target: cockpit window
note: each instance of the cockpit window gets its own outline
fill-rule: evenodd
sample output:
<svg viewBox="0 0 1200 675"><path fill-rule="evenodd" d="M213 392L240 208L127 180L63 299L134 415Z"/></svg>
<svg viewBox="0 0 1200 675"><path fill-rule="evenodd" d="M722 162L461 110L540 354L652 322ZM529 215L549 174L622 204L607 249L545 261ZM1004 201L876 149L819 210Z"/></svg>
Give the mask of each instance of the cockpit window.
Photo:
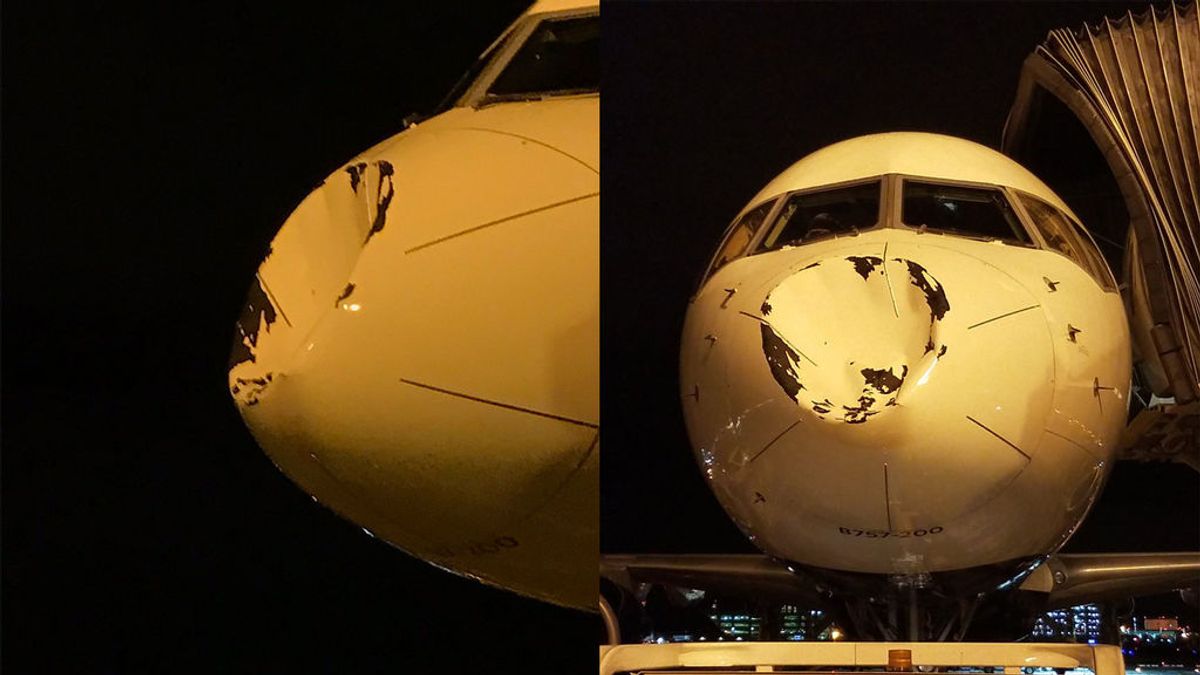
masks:
<svg viewBox="0 0 1200 675"><path fill-rule="evenodd" d="M509 31L474 62L470 69L461 76L453 88L445 97L432 114L439 114L453 107L467 92L471 88L486 66L493 61L496 57L507 45L512 38L513 32Z"/></svg>
<svg viewBox="0 0 1200 675"><path fill-rule="evenodd" d="M575 17L542 20L490 87L487 94L488 99L525 98L550 94L586 93L599 91L600 77L600 21L598 16Z"/></svg>
<svg viewBox="0 0 1200 675"><path fill-rule="evenodd" d="M959 235L1030 245L1031 239L1002 192L994 188L947 185L906 180L903 187L902 222L908 226Z"/></svg>
<svg viewBox="0 0 1200 675"><path fill-rule="evenodd" d="M1111 273L1098 248L1085 232L1055 207L1031 196L1018 193L1019 200L1029 214L1030 218L1050 249L1059 252L1077 263L1092 275L1099 285L1107 290L1115 289L1116 285Z"/></svg>
<svg viewBox="0 0 1200 675"><path fill-rule="evenodd" d="M773 207L776 200L770 200L745 213L732 227L714 261L709 274L711 274L729 262L745 254L751 242Z"/></svg>
<svg viewBox="0 0 1200 675"><path fill-rule="evenodd" d="M788 197L758 248L759 252L797 245L832 235L849 234L874 227L879 220L881 182L873 182L824 191L794 194Z"/></svg>

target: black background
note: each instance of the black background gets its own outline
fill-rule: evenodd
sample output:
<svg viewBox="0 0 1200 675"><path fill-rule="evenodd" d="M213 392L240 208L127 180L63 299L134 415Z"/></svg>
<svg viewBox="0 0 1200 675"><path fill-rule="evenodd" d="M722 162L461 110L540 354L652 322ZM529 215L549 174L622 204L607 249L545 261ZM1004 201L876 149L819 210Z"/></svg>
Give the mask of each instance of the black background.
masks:
<svg viewBox="0 0 1200 675"><path fill-rule="evenodd" d="M801 157L830 143L868 133L908 130L948 133L997 148L1024 59L1052 28L1078 26L1147 5L1124 3L910 3L642 4L609 1L604 7L606 66L602 134L604 167L602 326L604 449L602 468L602 551L609 553L711 553L756 551L724 514L697 470L682 421L678 375L679 337L688 300L731 218L772 178ZM1102 552L1200 549L1200 475L1184 466L1119 464L1095 509L1065 550ZM1140 602L1138 611L1189 611L1169 595Z"/></svg>
<svg viewBox="0 0 1200 675"><path fill-rule="evenodd" d="M3 21L3 651L5 672L413 672L412 667L448 664L438 673L527 667L533 672L592 672L598 623L594 616L537 603L445 573L388 547L314 503L269 463L250 437L226 392L225 366L243 297L273 232L310 189L358 152L399 131L405 114L432 109L458 78L524 7L520 0L503 3L279 3L271 9L252 2L201 8L162 2L157 10L118 9L113 3L6 3Z"/></svg>

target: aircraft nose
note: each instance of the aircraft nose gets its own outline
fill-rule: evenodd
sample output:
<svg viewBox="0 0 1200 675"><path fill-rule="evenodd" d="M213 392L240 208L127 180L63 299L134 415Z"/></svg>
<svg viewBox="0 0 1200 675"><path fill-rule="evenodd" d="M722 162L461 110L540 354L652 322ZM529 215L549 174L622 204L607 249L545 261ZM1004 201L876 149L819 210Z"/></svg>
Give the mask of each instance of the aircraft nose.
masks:
<svg viewBox="0 0 1200 675"><path fill-rule="evenodd" d="M276 464L310 495L380 538L434 564L521 593L576 607L595 605L595 577L586 573L597 549L599 262L598 171L549 145L478 129L446 129L430 122L332 175L298 207L280 230L254 281L235 339L229 389L257 441Z"/></svg>
<svg viewBox="0 0 1200 675"><path fill-rule="evenodd" d="M773 378L796 403L814 413L817 419L833 423L864 424L898 406L900 393L911 376L919 378L944 351L941 323L949 308L943 285L920 264L911 260L869 255L851 255L821 260L787 276L767 294L761 306L761 333L763 350Z"/></svg>
<svg viewBox="0 0 1200 675"><path fill-rule="evenodd" d="M723 310L721 287L711 300L699 298L690 321L710 332L716 341L693 339L695 396L686 390L690 432L718 495L750 524L766 503L798 515L797 523L825 522L836 533L838 526L890 530L942 527L987 503L1030 464L1053 400L1054 360L1047 320L1032 292L994 263L934 241L875 237L814 257L800 257L806 250L782 251L773 269L768 257L746 276Z"/></svg>

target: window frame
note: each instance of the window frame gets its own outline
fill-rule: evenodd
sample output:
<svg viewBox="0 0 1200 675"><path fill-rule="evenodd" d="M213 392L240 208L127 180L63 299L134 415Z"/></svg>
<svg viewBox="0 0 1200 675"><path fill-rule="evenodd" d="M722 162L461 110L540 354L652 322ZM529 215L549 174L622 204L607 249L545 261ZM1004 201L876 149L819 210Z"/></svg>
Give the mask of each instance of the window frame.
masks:
<svg viewBox="0 0 1200 675"><path fill-rule="evenodd" d="M787 201L794 197L815 194L876 183L879 187L879 196L878 209L875 223L869 227L859 228L857 232L867 232L888 227L888 204L889 194L887 186L887 174L864 178L860 178L786 192L776 197L776 207L768 214L766 222L772 225ZM760 249L767 236L768 226L763 226L748 245L746 257L755 256L782 250L782 246L765 250ZM830 233L805 242L804 245L838 238L840 236L852 236L847 233Z"/></svg>
<svg viewBox="0 0 1200 675"><path fill-rule="evenodd" d="M726 228L702 276L698 287L702 287L718 270L737 260L753 255L751 251L758 240L765 223L769 222L776 213L781 203L780 195L757 203L753 207L742 209ZM772 204L764 217L763 223L752 235L742 255L732 258L718 268L716 264L729 239L743 219L752 212L767 204Z"/></svg>
<svg viewBox="0 0 1200 675"><path fill-rule="evenodd" d="M784 192L757 203L741 211L726 228L706 267L697 288L702 288L718 270L737 260L783 250L779 248L759 250L766 238L769 230L789 199L798 195L813 194L878 182L881 192L876 223L868 228L860 228L859 233L891 228L917 233L935 234L984 243L998 243L1009 246L1047 251L1063 257L1082 269L1105 292L1119 293L1120 289L1113 271L1095 240L1078 219L1045 199L1029 192L1001 184L920 176L898 173L890 173ZM959 187L996 190L1003 196L1029 240L1025 242L1001 239L966 233L910 226L903 222L904 181ZM1024 205L1022 198L1032 199L1047 206L1063 217L1092 248L1092 256L1103 268L1099 279L1085 262L1077 261L1049 245L1032 215ZM719 256L736 227L746 215L768 203L772 204L759 228L751 238L743 254L731 259L719 268L714 267ZM838 238L847 234L832 233L804 243L814 243Z"/></svg>
<svg viewBox="0 0 1200 675"><path fill-rule="evenodd" d="M504 43L463 94L455 103L453 107L465 107L478 108L492 104L518 100L507 96L492 98L488 93L495 81L509 65L515 56L544 21L577 18L600 17L599 8L576 8L532 15L519 19L488 48L488 52L499 43ZM519 99L525 100L579 96L598 96L599 92L575 92L553 93Z"/></svg>
<svg viewBox="0 0 1200 675"><path fill-rule="evenodd" d="M1022 218L1022 212L1017 209L1018 200L1010 193L1011 189L1007 186L991 183L919 176L904 174L893 174L897 182L894 192L893 210L895 227L912 232L950 236L985 243L997 242L1002 244L1024 248L1042 248L1037 231L1027 219ZM903 222L903 205L905 190L905 182L921 183L951 187L961 187L971 189L985 189L997 191L1007 202L1010 209L1029 241L1025 242L1008 239L1000 239L958 231L953 231L910 225Z"/></svg>
<svg viewBox="0 0 1200 675"><path fill-rule="evenodd" d="M1029 192L1008 187L1015 197L1012 201L1018 209L1021 218L1037 237L1040 249L1065 258L1080 268L1091 277L1104 292L1119 293L1119 285L1112 270L1098 245L1085 226L1075 217L1046 200ZM1048 207L1061 216L1075 231L1076 236L1082 236L1086 244L1091 246L1094 259L1098 261L1102 270L1101 279L1091 272L1085 263L1074 259L1050 245L1043 236L1036 220L1026 207L1022 198L1030 199Z"/></svg>

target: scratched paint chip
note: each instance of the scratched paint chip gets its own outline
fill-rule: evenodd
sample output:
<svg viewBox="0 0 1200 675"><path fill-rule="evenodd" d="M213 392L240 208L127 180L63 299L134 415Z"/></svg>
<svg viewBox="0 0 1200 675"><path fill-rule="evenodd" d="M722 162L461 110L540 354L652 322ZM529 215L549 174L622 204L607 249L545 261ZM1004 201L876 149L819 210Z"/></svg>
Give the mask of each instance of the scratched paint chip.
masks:
<svg viewBox="0 0 1200 675"><path fill-rule="evenodd" d="M895 257L894 261L906 264L912 285L921 290L929 307L934 320L939 321L943 319L946 313L951 309L943 287L924 267L913 261Z"/></svg>
<svg viewBox="0 0 1200 675"><path fill-rule="evenodd" d="M385 160L381 160L376 163L379 175L379 179L376 187L375 204L375 215L371 226L364 241L364 245L369 242L374 235L383 230L386 224L387 212L395 193L393 180L394 170L393 165Z"/></svg>
<svg viewBox="0 0 1200 675"><path fill-rule="evenodd" d="M349 176L351 191L357 194L358 187L362 180L368 165L364 162L360 162L346 167L345 170Z"/></svg>
<svg viewBox="0 0 1200 675"><path fill-rule="evenodd" d="M882 394L888 394L897 390L903 383L908 373L908 365L903 365L901 375L896 375L890 367L886 369L879 369L865 368L860 371L864 378L865 383L876 391Z"/></svg>
<svg viewBox="0 0 1200 675"><path fill-rule="evenodd" d="M240 363L256 361L256 353L260 330L270 331L270 327L277 319L276 310L257 276L249 291L247 299L237 323L229 364L231 370Z"/></svg>
<svg viewBox="0 0 1200 675"><path fill-rule="evenodd" d="M797 363L800 357L767 323L761 323L762 346L773 377L788 396L794 401L798 401L798 392L805 387L798 379L798 375L793 364Z"/></svg>
<svg viewBox="0 0 1200 675"><path fill-rule="evenodd" d="M846 259L852 263L856 272L865 280L869 279L870 274L879 266L883 264L883 259L875 256L851 256Z"/></svg>

